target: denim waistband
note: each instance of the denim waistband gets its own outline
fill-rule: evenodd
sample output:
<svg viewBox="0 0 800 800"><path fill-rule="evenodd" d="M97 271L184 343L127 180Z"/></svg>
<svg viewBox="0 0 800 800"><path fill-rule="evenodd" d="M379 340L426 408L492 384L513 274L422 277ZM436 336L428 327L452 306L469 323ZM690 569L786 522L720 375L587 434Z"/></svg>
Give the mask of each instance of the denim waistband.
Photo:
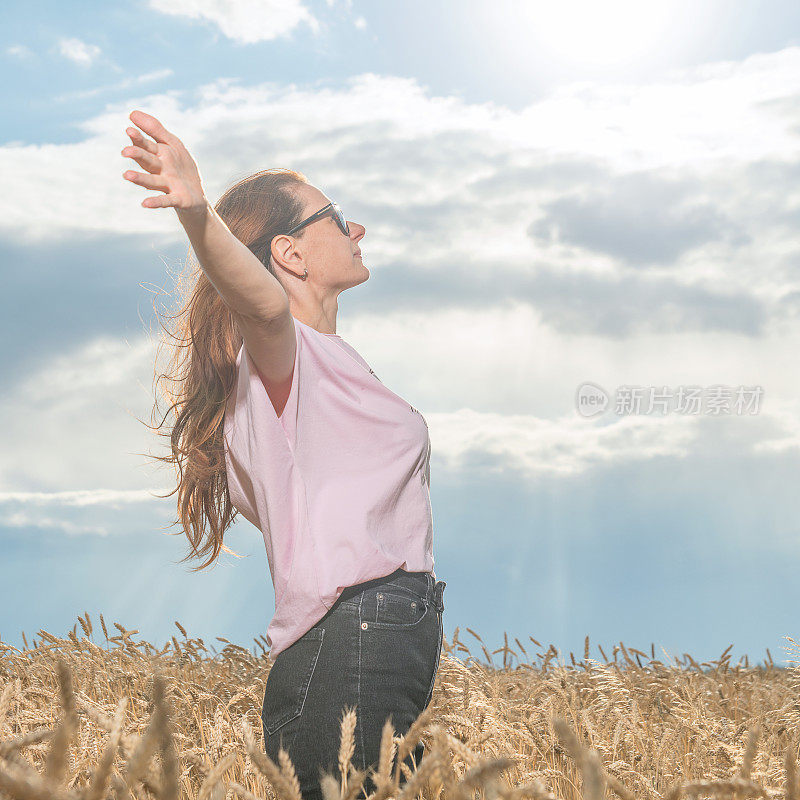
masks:
<svg viewBox="0 0 800 800"><path fill-rule="evenodd" d="M396 586L406 588L417 593L435 606L438 611L443 612L443 593L447 582L440 580L435 580L433 574L429 572L410 572L399 568L389 575L370 580L345 588L336 602L345 602L360 594L365 590L381 586Z"/></svg>

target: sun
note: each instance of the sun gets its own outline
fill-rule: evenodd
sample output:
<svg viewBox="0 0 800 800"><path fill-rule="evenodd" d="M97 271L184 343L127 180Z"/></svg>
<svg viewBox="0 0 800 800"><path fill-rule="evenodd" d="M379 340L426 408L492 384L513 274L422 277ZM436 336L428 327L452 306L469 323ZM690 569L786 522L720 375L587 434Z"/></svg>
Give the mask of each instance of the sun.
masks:
<svg viewBox="0 0 800 800"><path fill-rule="evenodd" d="M645 60L671 43L680 32L675 30L681 20L686 20L688 5L684 0L663 0L657 3L629 0L520 0L514 3L514 11L518 18L520 36L527 38L528 48L537 48L539 53L565 65L582 66L612 66Z"/></svg>

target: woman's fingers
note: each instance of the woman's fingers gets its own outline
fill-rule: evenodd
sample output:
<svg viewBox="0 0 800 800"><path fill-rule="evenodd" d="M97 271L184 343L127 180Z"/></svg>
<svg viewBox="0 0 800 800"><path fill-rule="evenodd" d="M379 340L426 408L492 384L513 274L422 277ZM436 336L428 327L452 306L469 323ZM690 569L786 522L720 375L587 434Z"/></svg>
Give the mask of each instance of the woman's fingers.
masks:
<svg viewBox="0 0 800 800"><path fill-rule="evenodd" d="M199 207L205 202L201 179L196 164L178 137L166 130L157 118L135 109L129 116L134 125L143 130L132 127L125 129L133 144L122 149L121 154L132 159L147 171L143 173L130 170L123 173L123 178L135 184L165 193L159 196L145 198L140 205L149 208L172 207L183 209ZM151 136L154 141L147 138L144 134Z"/></svg>
<svg viewBox="0 0 800 800"><path fill-rule="evenodd" d="M158 156L143 149L137 146L127 146L120 151L122 156L131 158L140 166L152 173L157 173L161 171L162 163Z"/></svg>
<svg viewBox="0 0 800 800"><path fill-rule="evenodd" d="M156 142L164 144L171 144L174 138L172 134L166 130L159 120L153 116L139 110L133 110L129 116L132 122L153 138Z"/></svg>
<svg viewBox="0 0 800 800"><path fill-rule="evenodd" d="M131 182L149 189L153 189L168 192L170 188L168 182L163 177L149 174L150 173L142 173L131 170L127 170L122 176Z"/></svg>
<svg viewBox="0 0 800 800"><path fill-rule="evenodd" d="M133 144L154 154L158 153L158 145L151 140L146 138L137 128L130 127L126 129L126 131L131 139Z"/></svg>
<svg viewBox="0 0 800 800"><path fill-rule="evenodd" d="M142 201L141 205L148 208L171 207L178 205L178 201L177 196L166 194L146 198Z"/></svg>

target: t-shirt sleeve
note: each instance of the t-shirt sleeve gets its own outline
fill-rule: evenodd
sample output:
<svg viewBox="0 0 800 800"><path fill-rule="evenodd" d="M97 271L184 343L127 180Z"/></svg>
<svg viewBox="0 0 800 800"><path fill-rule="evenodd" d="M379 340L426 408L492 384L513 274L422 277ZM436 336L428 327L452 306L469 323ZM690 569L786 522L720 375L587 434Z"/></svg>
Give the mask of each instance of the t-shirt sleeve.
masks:
<svg viewBox="0 0 800 800"><path fill-rule="evenodd" d="M266 502L260 482L252 476L264 476L267 485L284 484L287 468L294 463L293 450L297 426L298 404L298 392L306 358L302 340L295 320L296 350L290 392L282 413L279 418L253 361L243 341L237 356L234 388L227 399L224 426L227 476L232 503L250 522L263 529L265 521L262 517Z"/></svg>
<svg viewBox="0 0 800 800"><path fill-rule="evenodd" d="M299 388L303 373L309 369L307 364L308 356L297 321L293 319L296 342L295 356L292 372L292 377L289 395L280 416L278 416L253 359L249 353L244 342L242 346L242 362L240 369L246 372L247 378L246 383L252 395L251 400L259 408L264 408L264 416L268 418L273 427L278 426L282 429L291 447L294 447L297 425L299 406Z"/></svg>

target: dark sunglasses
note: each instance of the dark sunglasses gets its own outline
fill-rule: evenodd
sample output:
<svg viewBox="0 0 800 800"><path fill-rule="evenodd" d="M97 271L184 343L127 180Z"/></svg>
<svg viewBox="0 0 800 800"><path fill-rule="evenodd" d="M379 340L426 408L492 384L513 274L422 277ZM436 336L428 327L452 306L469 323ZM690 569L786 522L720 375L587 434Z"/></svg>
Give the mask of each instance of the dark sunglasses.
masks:
<svg viewBox="0 0 800 800"><path fill-rule="evenodd" d="M332 202L327 205L304 220L290 230L286 232L286 235L291 235L306 226L330 214L332 214L340 230L346 235L350 236L349 226L339 205L335 202Z"/></svg>

